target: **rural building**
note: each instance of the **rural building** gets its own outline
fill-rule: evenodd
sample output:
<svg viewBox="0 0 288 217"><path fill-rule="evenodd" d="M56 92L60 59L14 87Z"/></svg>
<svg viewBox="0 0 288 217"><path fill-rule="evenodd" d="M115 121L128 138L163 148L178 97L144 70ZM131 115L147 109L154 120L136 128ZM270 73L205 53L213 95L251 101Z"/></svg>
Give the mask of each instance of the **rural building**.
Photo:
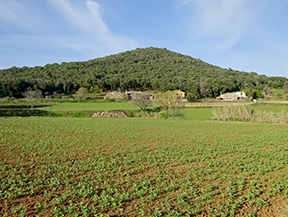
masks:
<svg viewBox="0 0 288 217"><path fill-rule="evenodd" d="M172 91L175 92L178 96L182 96L180 97L185 98L185 92L184 92L180 90L174 90L176 91Z"/></svg>
<svg viewBox="0 0 288 217"><path fill-rule="evenodd" d="M246 95L243 91L239 91L235 93L237 96L237 98L238 100L243 99L247 97Z"/></svg>
<svg viewBox="0 0 288 217"><path fill-rule="evenodd" d="M136 92L130 91L126 91L125 93L127 96L128 100L130 100L137 99L139 96L139 94L145 94L147 98L147 99L152 100L153 100L153 94L151 93L146 93L139 91L134 91Z"/></svg>
<svg viewBox="0 0 288 217"><path fill-rule="evenodd" d="M113 92L108 92L104 97L105 100L108 96L110 99L124 99L124 94L120 92L116 91L111 91Z"/></svg>
<svg viewBox="0 0 288 217"><path fill-rule="evenodd" d="M235 101L240 100L246 98L246 94L242 91L240 92L228 93L222 94L218 97L216 98L219 98L225 101Z"/></svg>
<svg viewBox="0 0 288 217"><path fill-rule="evenodd" d="M222 94L220 95L220 99L224 100L225 101L236 101L238 96L234 93L224 93L226 94Z"/></svg>

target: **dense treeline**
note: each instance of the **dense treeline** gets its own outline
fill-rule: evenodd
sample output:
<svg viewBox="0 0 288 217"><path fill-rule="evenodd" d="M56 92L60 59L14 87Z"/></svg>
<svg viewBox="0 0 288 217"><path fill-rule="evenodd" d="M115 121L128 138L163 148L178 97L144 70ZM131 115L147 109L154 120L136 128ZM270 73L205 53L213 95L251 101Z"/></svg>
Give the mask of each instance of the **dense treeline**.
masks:
<svg viewBox="0 0 288 217"><path fill-rule="evenodd" d="M169 90L181 89L187 93L191 93L197 97L215 97L222 93L233 91L244 90L249 88L262 89L266 86L272 88L282 88L288 86L288 79L283 77L269 77L252 72L250 73L226 69L211 65L200 60L163 49L149 47L151 48L138 49L83 62L57 63L33 67L34 68L24 67L20 68L14 67L8 69L0 70L0 97L10 96L17 97L23 97L22 93L29 87L35 90L40 90L46 94L58 93L67 95L75 92L81 87L85 87L92 92L101 90L105 91L112 90L157 90L163 92Z"/></svg>

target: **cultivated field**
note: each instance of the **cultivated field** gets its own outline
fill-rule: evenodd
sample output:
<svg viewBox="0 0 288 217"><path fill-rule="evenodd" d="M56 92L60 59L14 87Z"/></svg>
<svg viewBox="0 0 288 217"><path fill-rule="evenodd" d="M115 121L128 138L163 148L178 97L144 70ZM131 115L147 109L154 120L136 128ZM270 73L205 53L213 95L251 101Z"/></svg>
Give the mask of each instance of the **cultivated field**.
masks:
<svg viewBox="0 0 288 217"><path fill-rule="evenodd" d="M130 103L82 103L76 102L78 103L63 103L56 105L55 105L52 107L53 111L57 112L58 111L90 111L101 110L105 111L110 110L128 110L139 109L138 107L133 105ZM48 111L50 110L50 107L44 107L41 109L44 109Z"/></svg>
<svg viewBox="0 0 288 217"><path fill-rule="evenodd" d="M184 108L182 112L184 115L184 119L195 120L212 120L213 114L212 115L213 108Z"/></svg>
<svg viewBox="0 0 288 217"><path fill-rule="evenodd" d="M254 109L258 111L276 112L280 112L283 111L288 112L288 106L286 105L262 105L258 106L253 106Z"/></svg>
<svg viewBox="0 0 288 217"><path fill-rule="evenodd" d="M111 119L76 118L1 118L0 123L0 216L64 216L97 216L213 216L283 216L287 210L288 182L287 170L288 138L287 125L235 123L224 123L177 120Z"/></svg>

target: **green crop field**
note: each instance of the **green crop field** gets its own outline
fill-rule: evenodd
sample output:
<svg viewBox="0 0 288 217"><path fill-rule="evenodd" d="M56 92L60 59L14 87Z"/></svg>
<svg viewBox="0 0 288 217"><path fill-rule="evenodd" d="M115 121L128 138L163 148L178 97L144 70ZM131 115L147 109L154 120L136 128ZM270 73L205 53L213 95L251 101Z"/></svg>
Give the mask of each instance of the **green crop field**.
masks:
<svg viewBox="0 0 288 217"><path fill-rule="evenodd" d="M162 216L281 216L287 207L288 187L288 133L286 125L206 122L179 120L120 119L72 118L1 118L0 123L0 216L7 216Z"/></svg>
<svg viewBox="0 0 288 217"><path fill-rule="evenodd" d="M139 109L138 107L133 105L129 103L82 103L76 102L78 103L63 103L56 105L55 104L52 108L53 111L86 111L101 110L105 111L110 110L128 110ZM48 111L50 110L50 107L44 107L41 109L44 109Z"/></svg>
<svg viewBox="0 0 288 217"><path fill-rule="evenodd" d="M186 108L183 110L184 118L184 119L195 120L212 120L213 114L212 115L213 108Z"/></svg>
<svg viewBox="0 0 288 217"><path fill-rule="evenodd" d="M288 112L288 105L262 105L258 106L253 106L254 109L260 111L275 112L281 112L282 110L286 112Z"/></svg>

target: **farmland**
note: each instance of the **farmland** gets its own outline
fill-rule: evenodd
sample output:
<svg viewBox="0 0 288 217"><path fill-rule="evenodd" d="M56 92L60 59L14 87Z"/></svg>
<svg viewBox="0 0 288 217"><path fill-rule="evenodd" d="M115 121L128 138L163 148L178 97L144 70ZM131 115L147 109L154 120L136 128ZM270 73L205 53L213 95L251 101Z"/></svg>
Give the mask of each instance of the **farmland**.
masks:
<svg viewBox="0 0 288 217"><path fill-rule="evenodd" d="M287 205L288 187L287 165L288 143L287 126L283 125L239 123L198 122L187 120L154 120L132 119L54 118L1 118L0 123L0 216L61 216L65 215L74 216L106 216L230 216L271 216L281 214Z"/></svg>
<svg viewBox="0 0 288 217"><path fill-rule="evenodd" d="M134 106L130 103L82 103L76 102L78 103L63 103L56 105L53 106L53 111L57 111L55 112L62 111L85 111L105 110L103 111L110 110L129 110L138 109L138 107L136 106ZM41 109L44 109L48 111L50 110L50 107L44 107Z"/></svg>
<svg viewBox="0 0 288 217"><path fill-rule="evenodd" d="M182 113L184 114L184 119L195 120L211 120L213 115L212 114L212 108L185 108Z"/></svg>
<svg viewBox="0 0 288 217"><path fill-rule="evenodd" d="M276 112L280 112L283 111L288 112L288 106L284 105L259 105L261 106L256 105L258 106L253 106L254 109L258 111Z"/></svg>
<svg viewBox="0 0 288 217"><path fill-rule="evenodd" d="M99 111L120 110L139 110L139 107L130 103L115 103L111 102L95 103L89 103L85 102L85 103L78 102L76 103L63 103L54 105L51 109L55 112L65 112L72 111L76 112L87 111ZM212 120L212 112L213 108L208 108L210 107L205 108L199 107L200 108L184 108L180 113L184 115L184 119L195 120ZM288 112L288 105L279 105L259 104L255 104L251 107L257 111L278 112L284 111ZM39 109L44 109L50 112L50 107L43 107ZM170 110L170 116L172 113Z"/></svg>

